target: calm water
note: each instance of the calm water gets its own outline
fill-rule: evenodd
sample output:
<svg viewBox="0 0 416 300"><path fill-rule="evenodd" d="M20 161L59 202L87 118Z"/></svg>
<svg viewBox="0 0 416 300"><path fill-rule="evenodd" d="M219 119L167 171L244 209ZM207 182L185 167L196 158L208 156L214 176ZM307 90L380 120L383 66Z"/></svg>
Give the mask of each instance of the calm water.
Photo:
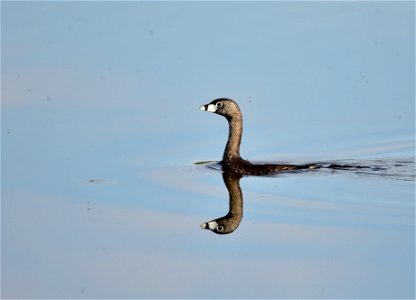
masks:
<svg viewBox="0 0 416 300"><path fill-rule="evenodd" d="M288 3L149 3L79 2L60 4L49 2L2 2L2 294L2 298L389 298L415 298L414 31L414 3L393 4L384 2ZM264 177L244 177L238 182L243 194L243 217L237 229L231 234L221 236L200 228L200 224L224 216L229 210L229 196L220 170L196 162L220 160L227 136L226 122L221 117L198 110L200 105L223 96L237 99L245 120L241 154L249 160L265 162L334 162L370 166L365 169L308 171Z"/></svg>
<svg viewBox="0 0 416 300"><path fill-rule="evenodd" d="M129 144L129 138L116 144L93 140L86 145L58 146L55 139L48 140L54 145L45 143L33 144L10 151L14 143L27 141L24 131L40 130L23 127L4 134L4 188L2 192L3 292L6 297L133 298L137 297L222 298L232 297L313 298L411 297L414 288L414 161L410 154L413 150L411 143L379 144L379 152L370 153L367 149L349 149L364 156L347 162L373 166L372 170L322 170L265 177L243 177L240 182L244 198L244 215L241 224L232 234L221 236L199 228L201 223L223 216L228 212L228 194L219 171L186 158L191 156L207 159L215 158L197 154L205 146L198 133L183 144L174 144L143 156L123 156L129 152L141 152L140 141ZM285 162L308 162L307 156L282 155ZM226 138L225 125L217 140L221 145ZM316 156L308 161L318 161ZM43 133L46 141L49 133Z"/></svg>

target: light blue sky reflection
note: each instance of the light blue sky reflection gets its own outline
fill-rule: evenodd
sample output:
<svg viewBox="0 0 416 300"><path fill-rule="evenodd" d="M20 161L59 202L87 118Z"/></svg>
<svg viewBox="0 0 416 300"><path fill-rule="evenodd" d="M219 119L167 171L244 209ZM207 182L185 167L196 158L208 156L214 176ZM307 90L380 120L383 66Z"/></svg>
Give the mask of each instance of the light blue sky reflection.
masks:
<svg viewBox="0 0 416 300"><path fill-rule="evenodd" d="M201 230L198 224L226 214L228 196L219 173L192 162L221 159L227 128L224 119L197 110L200 105L222 96L235 98L244 112L245 126L241 153L249 159L295 161L335 159L408 159L414 156L415 116L415 61L414 2L126 2L1 2L2 64L1 126L2 144L2 298L414 298L414 182L349 174L303 174L266 178L242 178L245 205L244 220L236 232L223 238Z"/></svg>

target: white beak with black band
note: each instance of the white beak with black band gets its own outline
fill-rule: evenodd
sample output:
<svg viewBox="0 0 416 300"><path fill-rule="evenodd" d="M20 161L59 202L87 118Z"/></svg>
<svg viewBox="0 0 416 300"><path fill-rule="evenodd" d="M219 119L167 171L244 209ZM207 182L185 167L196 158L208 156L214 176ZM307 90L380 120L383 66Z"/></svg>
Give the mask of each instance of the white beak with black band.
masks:
<svg viewBox="0 0 416 300"><path fill-rule="evenodd" d="M217 110L217 109L216 105L212 104L205 104L207 105L202 105L200 108L200 110L211 112L216 112Z"/></svg>

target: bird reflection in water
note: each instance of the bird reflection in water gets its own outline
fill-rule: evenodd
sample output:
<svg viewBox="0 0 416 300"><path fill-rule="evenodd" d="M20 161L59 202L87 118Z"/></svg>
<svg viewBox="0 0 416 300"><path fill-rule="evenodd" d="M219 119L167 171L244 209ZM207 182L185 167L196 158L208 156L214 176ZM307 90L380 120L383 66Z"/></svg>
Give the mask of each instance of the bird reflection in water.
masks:
<svg viewBox="0 0 416 300"><path fill-rule="evenodd" d="M242 175L229 170L223 172L222 176L229 193L229 209L228 213L224 216L205 223L201 224L201 228L210 230L215 233L220 234L227 234L231 233L236 230L240 223L242 219L243 213L243 197L239 182L242 176Z"/></svg>
<svg viewBox="0 0 416 300"><path fill-rule="evenodd" d="M212 112L225 117L229 125L229 134L222 161L219 164L221 167L223 179L229 193L229 212L223 217L201 224L201 228L210 230L218 234L227 234L236 230L242 220L243 212L243 197L239 182L242 176L252 176L275 175L288 172L293 173L317 171L325 172L347 171L362 175L369 176L374 175L402 180L411 181L415 181L414 166L414 158L397 161L392 160L356 161L344 161L322 162L302 164L287 164L275 163L255 164L241 158L240 153L240 145L241 141L243 124L242 115L239 107L234 100L225 98L220 98L201 106L200 109L204 111ZM199 164L204 164L208 162L200 162Z"/></svg>

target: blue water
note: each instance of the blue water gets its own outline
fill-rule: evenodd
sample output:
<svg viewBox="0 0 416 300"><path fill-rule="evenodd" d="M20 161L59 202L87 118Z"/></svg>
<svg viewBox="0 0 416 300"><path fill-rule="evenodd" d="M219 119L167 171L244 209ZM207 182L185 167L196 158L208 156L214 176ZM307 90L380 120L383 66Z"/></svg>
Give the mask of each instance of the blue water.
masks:
<svg viewBox="0 0 416 300"><path fill-rule="evenodd" d="M413 150L411 139L378 146L378 150L348 149L348 153L364 153L347 162L374 166L381 165L386 169L366 172L321 170L265 177L246 177L240 180L244 198L244 218L236 231L226 236L219 236L199 228L200 223L225 215L228 210L228 194L221 177L221 171L195 164L188 156L207 160L221 157L198 155L198 148L204 148L203 136L197 134L187 143L157 148L154 153L139 154L141 142L95 140L57 146L68 139L77 140L73 135L47 140L47 128L26 128L22 125L4 133L3 148L2 228L3 250L3 290L5 297L55 297L84 298L174 297L185 298L210 297L336 298L409 297L414 291L414 159L410 155ZM289 162L322 161L317 155L282 155L280 161ZM36 132L45 137L44 143L28 143L30 134ZM226 138L225 126L216 141L222 145ZM353 157L339 153L333 153L327 157ZM18 142L27 147L14 147Z"/></svg>
<svg viewBox="0 0 416 300"><path fill-rule="evenodd" d="M106 3L2 2L2 86L1 157L2 298L357 298L415 298L415 208L414 27L414 4L410 2L259 3ZM227 214L229 196L220 170L196 162L220 160L227 136L227 125L224 118L197 109L217 97L234 97L243 111L244 129L241 153L245 159L261 162L342 162L372 167L368 169L348 170L323 169L261 177L248 176L240 179L245 211L240 226L230 235L218 235L200 228L200 224Z"/></svg>

